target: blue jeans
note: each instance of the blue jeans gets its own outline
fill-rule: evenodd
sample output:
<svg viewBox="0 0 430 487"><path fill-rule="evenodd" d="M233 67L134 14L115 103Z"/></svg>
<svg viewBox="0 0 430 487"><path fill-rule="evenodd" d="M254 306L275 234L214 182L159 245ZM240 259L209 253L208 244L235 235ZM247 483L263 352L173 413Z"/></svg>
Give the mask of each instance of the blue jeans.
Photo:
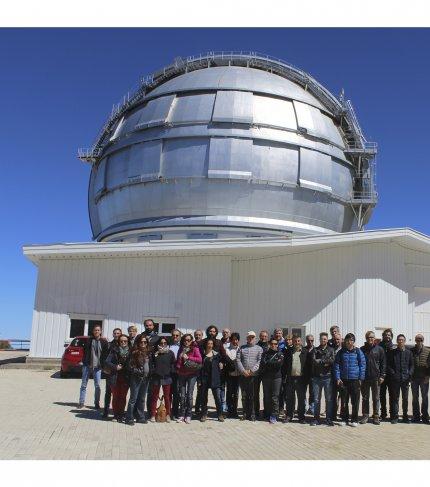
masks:
<svg viewBox="0 0 430 487"><path fill-rule="evenodd" d="M83 365L82 370L82 379L81 383L80 392L79 403L84 405L86 394L86 390L89 377L90 373L90 366ZM93 369L93 376L95 391L95 399L94 401L96 406L98 406L100 401L100 394L101 390L100 386L101 382L101 376L102 370L98 367Z"/></svg>
<svg viewBox="0 0 430 487"><path fill-rule="evenodd" d="M196 376L188 376L178 375L178 381L180 398L180 402L179 413L180 417L192 417L192 411L193 393L197 378Z"/></svg>
<svg viewBox="0 0 430 487"><path fill-rule="evenodd" d="M325 377L312 377L312 385L314 405L314 415L315 419L320 419L320 412L322 391L324 390L325 399L326 405L326 420L332 420L333 416L332 384L332 378L330 374L329 376Z"/></svg>
<svg viewBox="0 0 430 487"><path fill-rule="evenodd" d="M133 420L135 415L137 422L145 420L145 398L147 394L149 381L149 377L131 376L130 381L130 395L127 410L127 415L126 417L127 421Z"/></svg>

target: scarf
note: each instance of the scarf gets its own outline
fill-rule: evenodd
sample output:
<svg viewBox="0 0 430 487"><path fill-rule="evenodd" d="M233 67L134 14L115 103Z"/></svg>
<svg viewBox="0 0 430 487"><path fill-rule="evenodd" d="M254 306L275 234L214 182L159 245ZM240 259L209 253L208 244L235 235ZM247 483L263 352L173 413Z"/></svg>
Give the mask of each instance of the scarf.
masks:
<svg viewBox="0 0 430 487"><path fill-rule="evenodd" d="M159 354L163 354L169 352L169 347L167 345L164 347L163 347L159 345L158 344L156 355L155 353L156 357Z"/></svg>

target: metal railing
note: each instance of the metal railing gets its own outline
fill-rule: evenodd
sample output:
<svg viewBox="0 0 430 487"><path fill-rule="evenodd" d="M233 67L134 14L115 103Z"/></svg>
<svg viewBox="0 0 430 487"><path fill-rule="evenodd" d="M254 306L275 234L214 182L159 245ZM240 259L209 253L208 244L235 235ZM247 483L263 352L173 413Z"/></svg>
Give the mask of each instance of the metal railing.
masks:
<svg viewBox="0 0 430 487"><path fill-rule="evenodd" d="M3 350L22 350L24 351L29 350L30 346L30 340L28 339L18 339L14 338L12 339L0 339L1 342L4 342L9 344L10 348L3 348Z"/></svg>

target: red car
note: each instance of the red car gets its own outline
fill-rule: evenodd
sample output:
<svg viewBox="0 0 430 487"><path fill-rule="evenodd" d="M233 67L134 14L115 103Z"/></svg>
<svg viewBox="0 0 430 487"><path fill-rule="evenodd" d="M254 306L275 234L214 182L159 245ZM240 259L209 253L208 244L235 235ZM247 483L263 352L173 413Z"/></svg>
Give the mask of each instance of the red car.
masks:
<svg viewBox="0 0 430 487"><path fill-rule="evenodd" d="M79 336L74 338L69 345L65 344L65 348L66 347L61 360L61 364L60 377L66 377L74 372L82 373L82 363L84 351L84 347L86 343L89 338L88 336Z"/></svg>

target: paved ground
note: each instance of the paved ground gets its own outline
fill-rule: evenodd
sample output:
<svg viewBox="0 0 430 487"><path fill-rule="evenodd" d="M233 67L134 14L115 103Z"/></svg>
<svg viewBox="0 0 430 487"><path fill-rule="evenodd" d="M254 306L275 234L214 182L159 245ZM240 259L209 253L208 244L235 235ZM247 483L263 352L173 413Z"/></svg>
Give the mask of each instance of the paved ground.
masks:
<svg viewBox="0 0 430 487"><path fill-rule="evenodd" d="M191 425L171 423L128 426L101 420L98 412L90 408L76 410L76 403L80 381L78 378L60 379L48 371L0 369L0 459L232 459L430 459L430 427L425 425L392 425L384 422L380 427L369 424L353 429L349 427L312 427L295 423L271 425L265 422L242 422L228 419L225 423L192 421ZM93 388L90 382L87 404L91 404Z"/></svg>

